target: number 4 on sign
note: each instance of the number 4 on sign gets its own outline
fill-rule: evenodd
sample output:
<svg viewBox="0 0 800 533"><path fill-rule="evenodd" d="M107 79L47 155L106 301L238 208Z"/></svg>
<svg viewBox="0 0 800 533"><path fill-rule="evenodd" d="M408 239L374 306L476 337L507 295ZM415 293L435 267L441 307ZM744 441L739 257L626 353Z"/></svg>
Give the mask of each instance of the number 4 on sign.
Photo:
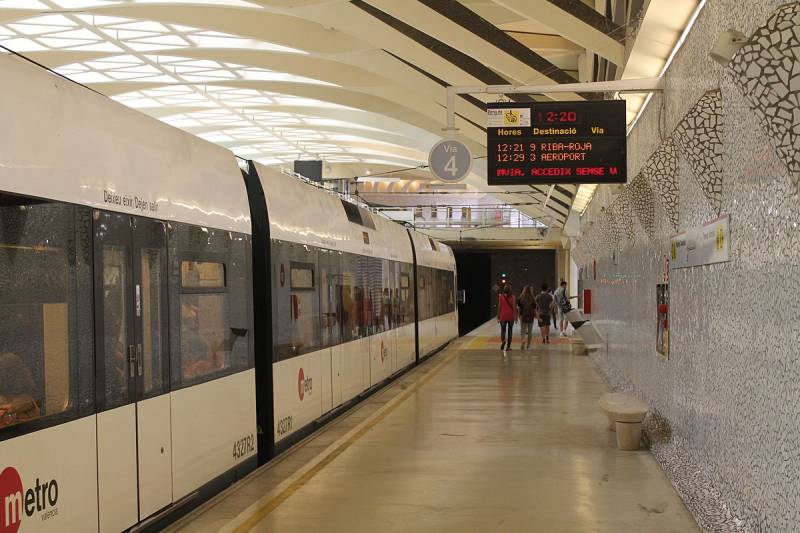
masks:
<svg viewBox="0 0 800 533"><path fill-rule="evenodd" d="M451 173L452 176L456 176L458 172L458 169L456 165L456 156L451 156L448 161L444 167L444 171Z"/></svg>

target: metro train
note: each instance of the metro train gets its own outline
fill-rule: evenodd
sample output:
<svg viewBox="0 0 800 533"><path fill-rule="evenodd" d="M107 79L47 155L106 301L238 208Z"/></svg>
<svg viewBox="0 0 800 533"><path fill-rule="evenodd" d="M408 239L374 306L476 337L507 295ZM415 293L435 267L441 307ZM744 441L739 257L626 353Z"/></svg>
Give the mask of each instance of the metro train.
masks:
<svg viewBox="0 0 800 533"><path fill-rule="evenodd" d="M3 54L0 63L0 299L0 531L116 531L160 528L281 452L319 426L457 337L456 270L451 248L382 217L331 192L252 161L243 164L229 151L153 119L15 56Z"/></svg>

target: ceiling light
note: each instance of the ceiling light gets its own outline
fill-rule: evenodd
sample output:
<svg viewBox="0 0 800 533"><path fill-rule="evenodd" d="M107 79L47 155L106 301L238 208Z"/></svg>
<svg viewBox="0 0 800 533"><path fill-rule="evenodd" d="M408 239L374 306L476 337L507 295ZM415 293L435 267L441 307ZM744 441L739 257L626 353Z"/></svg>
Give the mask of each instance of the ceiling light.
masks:
<svg viewBox="0 0 800 533"><path fill-rule="evenodd" d="M594 195L597 185L595 184L581 184L578 189L572 207L572 209L576 211L581 215L585 212Z"/></svg>

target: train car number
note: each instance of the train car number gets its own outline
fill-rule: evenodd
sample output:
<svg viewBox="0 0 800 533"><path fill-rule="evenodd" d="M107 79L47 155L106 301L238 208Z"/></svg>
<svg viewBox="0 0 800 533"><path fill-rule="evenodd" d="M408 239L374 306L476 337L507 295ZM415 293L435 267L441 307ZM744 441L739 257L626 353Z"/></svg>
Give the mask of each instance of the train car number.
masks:
<svg viewBox="0 0 800 533"><path fill-rule="evenodd" d="M234 459L239 459L248 455L254 453L255 449L254 441L254 437L252 434L242 438L234 442L233 447L233 455Z"/></svg>
<svg viewBox="0 0 800 533"><path fill-rule="evenodd" d="M283 435L291 431L293 427L293 423L292 416L288 416L278 421L277 430L278 435Z"/></svg>

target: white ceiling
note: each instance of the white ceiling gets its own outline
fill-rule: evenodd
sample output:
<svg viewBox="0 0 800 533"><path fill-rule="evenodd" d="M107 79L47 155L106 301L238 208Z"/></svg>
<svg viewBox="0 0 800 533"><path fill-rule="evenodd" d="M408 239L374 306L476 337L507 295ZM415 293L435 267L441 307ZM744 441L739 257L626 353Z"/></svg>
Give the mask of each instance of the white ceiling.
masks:
<svg viewBox="0 0 800 533"><path fill-rule="evenodd" d="M0 44L118 101L232 150L238 155L264 163L286 165L298 158L323 158L328 177L348 177L425 165L429 148L440 138L445 119L445 85L482 85L489 76L515 83L555 83L552 74L535 69L517 51L505 49L435 7L449 4L454 14L479 15L531 52L552 63L552 70L578 79L579 56L588 49L621 64L623 45L557 7L553 0L465 0L448 4L439 0L177 0L0 0ZM525 187L505 188L515 193L502 200L533 203L523 209L528 215L548 220L552 225L563 225L577 189L573 186L535 190ZM475 104L458 100L460 136L478 157L485 154L484 112ZM484 161L479 159L467 183L486 192ZM413 31L425 33L435 44L415 38Z"/></svg>

